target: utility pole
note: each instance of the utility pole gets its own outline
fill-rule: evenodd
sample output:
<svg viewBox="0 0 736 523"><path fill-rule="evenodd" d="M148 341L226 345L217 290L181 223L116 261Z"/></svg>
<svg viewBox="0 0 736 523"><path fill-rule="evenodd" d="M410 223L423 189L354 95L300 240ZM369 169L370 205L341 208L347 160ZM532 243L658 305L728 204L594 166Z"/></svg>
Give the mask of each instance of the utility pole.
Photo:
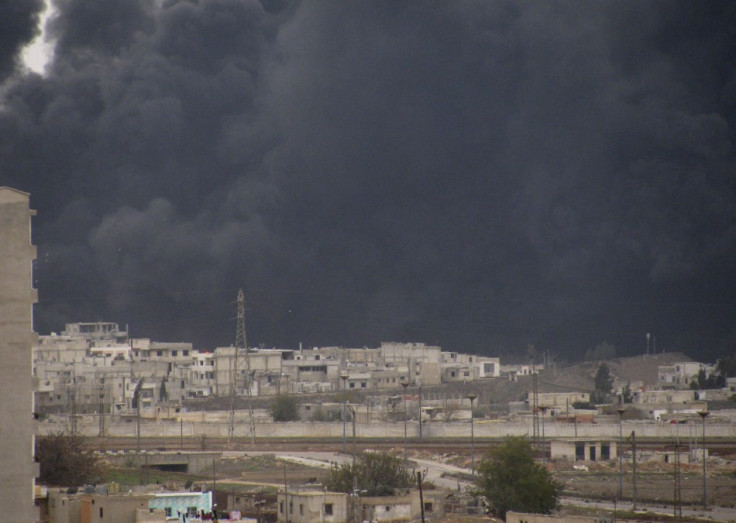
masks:
<svg viewBox="0 0 736 523"><path fill-rule="evenodd" d="M104 437L104 378L101 378L101 382L99 390L99 437Z"/></svg>
<svg viewBox="0 0 736 523"><path fill-rule="evenodd" d="M632 466L633 470L632 493L632 509L633 511L637 510L637 463L636 446L636 442L635 431L632 431L630 438L632 446Z"/></svg>
<svg viewBox="0 0 736 523"><path fill-rule="evenodd" d="M533 418L533 434L532 439L534 448L539 452L539 423L538 400L538 380L535 363L536 351L534 346L530 345L528 349L528 353L530 360L533 383L532 390L532 403L531 407Z"/></svg>
<svg viewBox="0 0 736 523"><path fill-rule="evenodd" d="M409 384L408 378L404 380L402 380L401 385L403 388L404 417L404 461L406 464L408 455L407 450L407 409L406 390Z"/></svg>
<svg viewBox="0 0 736 523"><path fill-rule="evenodd" d="M346 412L347 406L347 401L346 386L349 375L346 371L342 371L340 375L343 383L343 393L344 395L342 409L343 433L343 453L346 454L346 426L347 416Z"/></svg>
<svg viewBox="0 0 736 523"><path fill-rule="evenodd" d="M541 421L541 427L542 431L541 436L542 461L543 466L546 466L546 446L545 435L544 420L548 406L543 406L538 409L542 412Z"/></svg>
<svg viewBox="0 0 736 523"><path fill-rule="evenodd" d="M470 401L471 407L470 412L471 416L470 420L471 432L471 469L472 477L475 478L475 460L474 437L474 420L473 405L474 401L477 397L477 395L473 393L468 393L467 397Z"/></svg>
<svg viewBox="0 0 736 523"><path fill-rule="evenodd" d="M616 410L619 415L619 437L617 453L618 453L619 469L619 492L618 496L622 501L623 497L623 467L622 463L623 455L622 457L623 449L622 424L622 420L623 416L626 411L624 408L620 408Z"/></svg>
<svg viewBox="0 0 736 523"><path fill-rule="evenodd" d="M418 434L420 441L422 438L422 387L420 382L418 389L418 422L419 434Z"/></svg>
<svg viewBox="0 0 736 523"><path fill-rule="evenodd" d="M674 505L674 517L678 520L682 519L682 509L681 486L680 448L679 441L674 444L674 493L673 497Z"/></svg>
<svg viewBox="0 0 736 523"><path fill-rule="evenodd" d="M136 385L134 392L134 401L136 405L136 429L137 447L137 451L140 452L141 450L140 434L141 414L141 405L142 401L141 394L144 381L142 376L139 381Z"/></svg>
<svg viewBox="0 0 736 523"><path fill-rule="evenodd" d="M698 415L702 418L702 449L703 471L703 508L707 510L707 492L706 485L707 481L706 466L706 447L705 430L706 426L705 422L706 418L709 414L709 411L705 410L701 411L698 411Z"/></svg>

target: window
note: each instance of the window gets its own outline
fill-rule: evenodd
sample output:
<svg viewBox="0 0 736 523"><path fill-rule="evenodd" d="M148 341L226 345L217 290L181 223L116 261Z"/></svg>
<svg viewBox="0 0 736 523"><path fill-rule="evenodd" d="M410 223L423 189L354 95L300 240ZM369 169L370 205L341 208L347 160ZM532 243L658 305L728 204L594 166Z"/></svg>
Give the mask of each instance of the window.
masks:
<svg viewBox="0 0 736 523"><path fill-rule="evenodd" d="M172 515L172 508L170 507L165 507L165 516L167 517L171 517Z"/></svg>
<svg viewBox="0 0 736 523"><path fill-rule="evenodd" d="M157 356L160 357L163 355L163 351L162 350L158 350L156 353Z"/></svg>
<svg viewBox="0 0 736 523"><path fill-rule="evenodd" d="M350 389L354 389L355 388L355 384L356 383L352 382L350 384Z"/></svg>
<svg viewBox="0 0 736 523"><path fill-rule="evenodd" d="M194 517L198 515L198 510L196 506L192 506L187 508L188 515L191 517Z"/></svg>
<svg viewBox="0 0 736 523"><path fill-rule="evenodd" d="M390 511L390 506L385 506L385 511L388 512Z"/></svg>
<svg viewBox="0 0 736 523"><path fill-rule="evenodd" d="M99 510L99 516L101 520L103 517L103 507L100 507Z"/></svg>
<svg viewBox="0 0 736 523"><path fill-rule="evenodd" d="M610 458L610 445L605 444L601 446L601 459L604 460L609 460Z"/></svg>
<svg viewBox="0 0 736 523"><path fill-rule="evenodd" d="M424 511L427 512L433 512L433 503L431 502L425 502L424 505Z"/></svg>
<svg viewBox="0 0 736 523"><path fill-rule="evenodd" d="M282 501L280 502L279 503L279 512L283 514L284 510L284 502Z"/></svg>
<svg viewBox="0 0 736 523"><path fill-rule="evenodd" d="M367 386L366 382L361 382L361 388L364 388L364 390Z"/></svg>
<svg viewBox="0 0 736 523"><path fill-rule="evenodd" d="M333 515L333 504L331 503L326 503L324 506L324 511L325 515Z"/></svg>
<svg viewBox="0 0 736 523"><path fill-rule="evenodd" d="M183 350L182 354L186 357L187 356L189 356L189 350Z"/></svg>
<svg viewBox="0 0 736 523"><path fill-rule="evenodd" d="M174 357L178 356L178 352L177 350L173 350L172 352L171 350L171 356Z"/></svg>
<svg viewBox="0 0 736 523"><path fill-rule="evenodd" d="M304 504L300 504L299 507L299 511L300 515L303 515L304 514L303 505Z"/></svg>

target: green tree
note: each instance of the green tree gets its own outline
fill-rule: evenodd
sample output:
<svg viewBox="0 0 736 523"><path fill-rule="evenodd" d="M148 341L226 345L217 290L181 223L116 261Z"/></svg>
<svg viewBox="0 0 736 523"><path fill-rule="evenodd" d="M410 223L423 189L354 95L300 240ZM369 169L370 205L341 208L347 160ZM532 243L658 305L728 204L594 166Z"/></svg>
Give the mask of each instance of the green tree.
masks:
<svg viewBox="0 0 736 523"><path fill-rule="evenodd" d="M132 401L132 407L139 410L139 405L141 397L142 389L144 382L144 378L141 378L136 385Z"/></svg>
<svg viewBox="0 0 736 523"><path fill-rule="evenodd" d="M393 495L397 489L408 488L413 485L413 473L407 469L403 460L396 456L386 453L365 452L359 455L354 466L350 463L339 465L333 465L326 482L327 488L332 491L350 493L355 488L361 491L365 491L368 496L382 496Z"/></svg>
<svg viewBox="0 0 736 523"><path fill-rule="evenodd" d="M160 385L159 392L159 398L160 402L164 403L164 402L168 401L169 397L166 385L166 378L163 378Z"/></svg>
<svg viewBox="0 0 736 523"><path fill-rule="evenodd" d="M725 384L725 378L732 377L736 377L736 352L730 356L725 357L718 360L716 366L716 371L719 376L723 377Z"/></svg>
<svg viewBox="0 0 736 523"><path fill-rule="evenodd" d="M319 422L323 422L328 421L328 417L326 413L324 411L321 406L317 406L313 411L313 412L311 416L311 421Z"/></svg>
<svg viewBox="0 0 736 523"><path fill-rule="evenodd" d="M611 374L608 365L605 363L601 363L596 372L594 380L594 390L592 399L593 403L603 403L608 401L608 397L612 391L614 378Z"/></svg>
<svg viewBox="0 0 736 523"><path fill-rule="evenodd" d="M726 383L726 378L718 369L709 375L706 375L705 369L701 367L698 373L696 380L691 381L690 388L694 390L699 390L723 388Z"/></svg>
<svg viewBox="0 0 736 523"><path fill-rule="evenodd" d="M77 486L98 482L103 470L102 463L97 455L86 447L84 439L78 435L67 435L60 431L36 438L36 445L35 454L40 467L39 483L51 486Z"/></svg>
<svg viewBox="0 0 736 523"><path fill-rule="evenodd" d="M632 391L630 385L631 384L627 382L627 384L623 387L622 392L622 402L625 404L629 404L633 402L633 396Z"/></svg>
<svg viewBox="0 0 736 523"><path fill-rule="evenodd" d="M548 470L534 462L531 444L527 437L507 437L501 445L491 448L478 465L476 484L479 493L485 496L496 514L503 519L509 510L536 513L549 513L558 506L561 485L554 480Z"/></svg>
<svg viewBox="0 0 736 523"><path fill-rule="evenodd" d="M274 421L277 422L286 422L299 420L298 409L298 404L295 398L291 395L279 394L272 401L269 409Z"/></svg>

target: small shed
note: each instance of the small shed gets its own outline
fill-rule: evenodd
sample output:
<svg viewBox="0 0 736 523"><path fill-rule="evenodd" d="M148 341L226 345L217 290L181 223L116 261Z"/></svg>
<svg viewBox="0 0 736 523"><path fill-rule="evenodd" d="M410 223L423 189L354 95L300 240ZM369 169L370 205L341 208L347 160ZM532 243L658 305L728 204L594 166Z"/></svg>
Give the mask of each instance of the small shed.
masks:
<svg viewBox="0 0 736 523"><path fill-rule="evenodd" d="M606 440L600 440L580 439L553 440L550 443L550 455L552 460L557 459L571 461L593 462L614 460L618 458L618 447L616 441Z"/></svg>

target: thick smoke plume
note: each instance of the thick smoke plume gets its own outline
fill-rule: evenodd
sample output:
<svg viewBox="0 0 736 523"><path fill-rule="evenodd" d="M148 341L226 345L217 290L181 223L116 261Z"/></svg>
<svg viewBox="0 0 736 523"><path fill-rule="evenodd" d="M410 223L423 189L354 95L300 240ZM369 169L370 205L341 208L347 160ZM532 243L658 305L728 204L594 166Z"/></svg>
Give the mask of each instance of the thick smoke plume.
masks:
<svg viewBox="0 0 736 523"><path fill-rule="evenodd" d="M41 1L12 1L1 6L0 182L32 193L39 293L35 329L43 333L63 328L63 322L105 320L130 324L131 334L162 340L192 340L199 349L233 343L236 289L246 289L249 343L289 348L304 345L372 346L383 340L424 341L452 350L494 354L524 353L528 343L571 359L605 339L625 353L644 352L646 332L656 335L658 348L714 354L735 345L736 173L736 10L734 2L440 2L291 2L276 0L110 0L58 0L46 34L55 41L54 60L43 77L23 70L18 53L36 34Z"/></svg>

